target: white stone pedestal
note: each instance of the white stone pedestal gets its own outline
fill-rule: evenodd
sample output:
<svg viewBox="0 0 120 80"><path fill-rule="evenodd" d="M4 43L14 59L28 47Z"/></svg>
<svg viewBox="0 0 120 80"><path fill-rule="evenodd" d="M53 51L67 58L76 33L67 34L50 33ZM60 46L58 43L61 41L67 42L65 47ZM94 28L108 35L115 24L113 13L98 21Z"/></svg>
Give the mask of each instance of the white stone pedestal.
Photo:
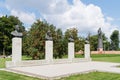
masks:
<svg viewBox="0 0 120 80"><path fill-rule="evenodd" d="M90 58L90 44L85 44L85 49L84 47L85 54L85 58L88 59Z"/></svg>
<svg viewBox="0 0 120 80"><path fill-rule="evenodd" d="M46 41L45 44L45 60L48 62L52 62L53 60L53 41Z"/></svg>
<svg viewBox="0 0 120 80"><path fill-rule="evenodd" d="M12 62L16 63L21 61L22 51L22 38L21 38L16 37L12 39Z"/></svg>
<svg viewBox="0 0 120 80"><path fill-rule="evenodd" d="M68 59L70 60L74 59L74 42L69 42L68 45Z"/></svg>

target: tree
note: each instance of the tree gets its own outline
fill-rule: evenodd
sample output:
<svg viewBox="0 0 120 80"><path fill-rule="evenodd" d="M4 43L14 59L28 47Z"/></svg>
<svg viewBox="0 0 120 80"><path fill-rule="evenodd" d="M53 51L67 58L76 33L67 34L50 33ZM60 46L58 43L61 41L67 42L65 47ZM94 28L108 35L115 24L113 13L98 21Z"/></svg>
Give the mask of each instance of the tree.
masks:
<svg viewBox="0 0 120 80"><path fill-rule="evenodd" d="M3 55L7 55L11 54L12 42L12 37L11 33L14 29L14 26L17 24L23 27L21 27L21 31L25 31L24 26L22 26L22 23L17 17L11 16L3 16L1 17L0 18L0 51Z"/></svg>
<svg viewBox="0 0 120 80"><path fill-rule="evenodd" d="M90 36L90 45L91 51L96 51L97 50L98 40L98 35L94 35Z"/></svg>
<svg viewBox="0 0 120 80"><path fill-rule="evenodd" d="M65 38L67 42L66 44L68 44L68 40L70 36L71 35L72 35L74 40L75 46L75 52L77 52L81 49L80 46L81 44L80 43L81 41L79 37L78 36L78 30L75 28L69 28L71 29L67 29L67 31L65 33Z"/></svg>
<svg viewBox="0 0 120 80"><path fill-rule="evenodd" d="M57 58L62 58L62 57L64 53L64 49L63 38L63 34L61 29L57 29L56 32L54 42L54 56L55 58L59 57Z"/></svg>
<svg viewBox="0 0 120 80"><path fill-rule="evenodd" d="M119 46L119 31L118 30L114 30L111 35L110 37L111 41L111 49L114 50L118 50Z"/></svg>
<svg viewBox="0 0 120 80"><path fill-rule="evenodd" d="M58 41L56 41L58 37L61 37L57 35L61 35L61 31L59 29L56 36L56 27L55 26L50 24L45 21L43 21L37 20L34 24L33 22L32 28L31 26L30 31L28 31L27 36L26 35L25 40L23 46L24 44L23 48L24 46L23 50L24 54L30 55L32 58L33 59L43 59L45 55L45 36L48 30L50 30L50 31L52 35L54 44L58 44L56 42Z"/></svg>

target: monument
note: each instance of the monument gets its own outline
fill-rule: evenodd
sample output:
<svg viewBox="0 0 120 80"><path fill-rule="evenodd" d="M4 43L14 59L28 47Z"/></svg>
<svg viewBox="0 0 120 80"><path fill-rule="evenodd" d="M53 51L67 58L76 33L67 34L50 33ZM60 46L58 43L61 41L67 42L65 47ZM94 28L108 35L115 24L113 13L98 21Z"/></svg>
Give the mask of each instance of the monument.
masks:
<svg viewBox="0 0 120 80"><path fill-rule="evenodd" d="M74 40L72 35L71 34L69 38L68 41L69 39L68 48L68 58L71 62L73 58L74 60Z"/></svg>
<svg viewBox="0 0 120 80"><path fill-rule="evenodd" d="M90 33L89 33L85 41L85 47L84 45L85 49L84 47L85 55L85 59L90 59L90 46L89 42L90 38Z"/></svg>
<svg viewBox="0 0 120 80"><path fill-rule="evenodd" d="M46 38L45 45L45 60L49 63L53 61L53 42L52 35L50 31L50 30L46 33L45 40Z"/></svg>
<svg viewBox="0 0 120 80"><path fill-rule="evenodd" d="M10 33L14 36L12 40L12 62L15 63L20 62L21 61L22 51L22 38L20 38L24 35L20 32L19 31L19 26L17 24L15 27L15 31L13 31Z"/></svg>
<svg viewBox="0 0 120 80"><path fill-rule="evenodd" d="M85 44L89 44L90 36L90 32L85 40Z"/></svg>
<svg viewBox="0 0 120 80"><path fill-rule="evenodd" d="M54 40L52 38L52 33L51 35L50 29L46 34L45 39L50 41Z"/></svg>
<svg viewBox="0 0 120 80"><path fill-rule="evenodd" d="M15 37L22 37L24 35L18 31L20 30L20 29L18 25L15 26L15 31L12 31L11 34Z"/></svg>
<svg viewBox="0 0 120 80"><path fill-rule="evenodd" d="M54 59L53 56L53 40L52 35L49 29L49 32L48 30L45 36L46 41L45 42L45 60L36 60L22 61L22 40L21 36L22 38L22 33L19 32L19 27L17 24L15 27L15 31L12 31L11 33L14 37L12 40L12 61L7 61L6 63L6 67L8 68L13 67L28 66L36 66L41 65L61 63L71 63L85 61L91 61L90 54L90 48L89 39L89 35L86 39L85 50L85 58L79 59L81 58L75 58L74 55L75 51L74 48L75 50L74 45L74 39L72 35L70 35L68 41L69 39L68 46L68 58L66 59Z"/></svg>
<svg viewBox="0 0 120 80"><path fill-rule="evenodd" d="M97 51L98 49L99 53L102 53L103 49L103 45L102 34L101 28L99 28L98 31L98 46Z"/></svg>

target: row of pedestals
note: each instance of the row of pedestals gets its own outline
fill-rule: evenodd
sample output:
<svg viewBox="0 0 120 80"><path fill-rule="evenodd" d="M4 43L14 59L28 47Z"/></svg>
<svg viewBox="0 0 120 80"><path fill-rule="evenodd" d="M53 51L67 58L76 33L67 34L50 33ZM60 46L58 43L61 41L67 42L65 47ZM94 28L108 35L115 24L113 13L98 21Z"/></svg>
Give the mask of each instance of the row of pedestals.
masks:
<svg viewBox="0 0 120 80"><path fill-rule="evenodd" d="M15 62L20 62L22 59L22 38L16 37L12 39L12 60L13 64ZM50 63L51 62L53 61L53 41L49 40L48 39L45 43L45 60ZM74 60L74 52L75 54L74 48L75 50L74 46L74 42L69 42L68 45L68 59L72 61L73 58ZM90 58L90 44L85 44L85 49L84 47L85 51L84 49L85 53L83 54L85 54L85 58L88 59Z"/></svg>

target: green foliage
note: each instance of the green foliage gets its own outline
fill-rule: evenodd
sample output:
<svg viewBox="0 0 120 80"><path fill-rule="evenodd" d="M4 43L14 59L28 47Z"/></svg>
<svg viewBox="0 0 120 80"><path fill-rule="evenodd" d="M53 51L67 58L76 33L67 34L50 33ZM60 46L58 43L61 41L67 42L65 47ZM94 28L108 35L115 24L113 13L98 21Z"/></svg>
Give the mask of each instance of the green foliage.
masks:
<svg viewBox="0 0 120 80"><path fill-rule="evenodd" d="M57 58L62 58L62 54L63 56L65 49L64 51L64 46L62 30L60 29L55 29L57 28L53 25L49 24L45 21L44 22L39 20L37 20L32 26L30 30L27 34L25 38L23 46L24 48L23 47L23 52L28 55L32 56L33 59L43 59L45 56L45 36L48 30L50 30L53 38L54 46L54 51L53 49L54 53L54 57L56 58L59 57Z"/></svg>
<svg viewBox="0 0 120 80"><path fill-rule="evenodd" d="M54 57L57 58L62 58L62 57L66 51L65 52L65 47L63 39L63 34L61 29L57 29L56 32L55 36L54 39L55 37L54 42Z"/></svg>
<svg viewBox="0 0 120 80"><path fill-rule="evenodd" d="M119 31L118 30L114 30L110 37L111 41L111 49L114 50L118 50L119 48Z"/></svg>
<svg viewBox="0 0 120 80"><path fill-rule="evenodd" d="M84 38L80 37L78 37L78 30L75 28L69 28L71 29L67 29L65 33L65 36L66 44L68 44L68 40L70 36L71 35L72 35L74 40L75 46L75 52L78 52L80 50L85 50L83 49L84 47Z"/></svg>
<svg viewBox="0 0 120 80"><path fill-rule="evenodd" d="M12 43L12 37L11 33L14 29L14 26L18 24L20 27L20 29L22 32L25 31L24 26L22 26L22 22L16 17L12 16L4 16L0 17L0 53L6 55L7 55L11 54L11 50L12 46L11 47Z"/></svg>
<svg viewBox="0 0 120 80"><path fill-rule="evenodd" d="M90 43L91 51L93 51L97 50L98 42L98 35L92 35L94 36L90 36Z"/></svg>
<svg viewBox="0 0 120 80"><path fill-rule="evenodd" d="M23 53L28 55L32 56L33 59L39 59L40 57L40 54L41 56L43 52L44 54L45 49L45 35L48 29L48 27L49 27L51 26L47 23L43 22L39 20L37 20L32 26L30 30L30 32L29 30L24 40L23 45ZM42 58L44 58L44 55L41 57Z"/></svg>

